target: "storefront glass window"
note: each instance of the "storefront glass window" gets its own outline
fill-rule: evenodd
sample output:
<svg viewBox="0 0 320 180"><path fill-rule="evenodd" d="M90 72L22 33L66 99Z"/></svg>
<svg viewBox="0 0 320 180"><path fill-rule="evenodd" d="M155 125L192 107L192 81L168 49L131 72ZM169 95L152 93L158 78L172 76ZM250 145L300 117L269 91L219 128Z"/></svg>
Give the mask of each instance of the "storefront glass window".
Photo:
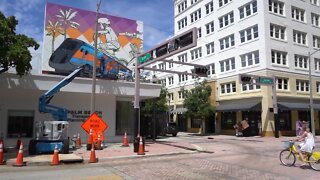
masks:
<svg viewBox="0 0 320 180"><path fill-rule="evenodd" d="M12 110L9 110L8 113L8 131L7 136L8 138L27 137L33 137L33 129L34 115L34 111L13 110Z"/></svg>
<svg viewBox="0 0 320 180"><path fill-rule="evenodd" d="M132 129L134 120L134 110L131 102L123 101L117 101L116 110L116 135L123 135L125 131L129 134L130 133L132 133Z"/></svg>
<svg viewBox="0 0 320 180"><path fill-rule="evenodd" d="M201 119L196 119L192 118L191 121L191 128L200 128L201 123Z"/></svg>
<svg viewBox="0 0 320 180"><path fill-rule="evenodd" d="M221 113L221 128L224 129L233 129L233 126L236 122L236 112L225 112Z"/></svg>
<svg viewBox="0 0 320 180"><path fill-rule="evenodd" d="M291 125L291 116L290 111L281 111L283 112L279 112L279 117L278 115L279 121L279 129L282 130L292 130Z"/></svg>

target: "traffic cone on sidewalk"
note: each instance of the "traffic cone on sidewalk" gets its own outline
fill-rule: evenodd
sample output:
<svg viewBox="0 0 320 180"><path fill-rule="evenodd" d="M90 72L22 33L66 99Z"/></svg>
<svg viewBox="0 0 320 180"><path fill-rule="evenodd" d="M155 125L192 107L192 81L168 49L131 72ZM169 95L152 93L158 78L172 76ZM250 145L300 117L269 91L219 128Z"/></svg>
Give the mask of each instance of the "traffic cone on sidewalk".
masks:
<svg viewBox="0 0 320 180"><path fill-rule="evenodd" d="M90 129L89 138L88 139L87 146L87 150L89 150L94 146L93 142L93 138L92 129Z"/></svg>
<svg viewBox="0 0 320 180"><path fill-rule="evenodd" d="M127 134L125 130L125 132L123 141L123 145L121 146L126 147L128 147L129 146L127 138Z"/></svg>
<svg viewBox="0 0 320 180"><path fill-rule="evenodd" d="M138 155L145 155L143 144L141 135L140 138L140 139L138 151Z"/></svg>
<svg viewBox="0 0 320 180"><path fill-rule="evenodd" d="M4 158L3 153L3 141L0 141L0 165L4 165L7 163L5 162L3 156Z"/></svg>
<svg viewBox="0 0 320 180"><path fill-rule="evenodd" d="M59 153L58 146L56 143L54 151L53 158L51 165L59 165Z"/></svg>
<svg viewBox="0 0 320 180"><path fill-rule="evenodd" d="M97 161L97 159L95 153L94 144L91 148L91 151L89 163L96 163Z"/></svg>
<svg viewBox="0 0 320 180"><path fill-rule="evenodd" d="M76 148L80 148L81 146L81 139L80 134L79 132L77 137L76 144Z"/></svg>
<svg viewBox="0 0 320 180"><path fill-rule="evenodd" d="M20 167L24 165L23 160L23 144L21 141L19 151L17 156L16 163L15 165L12 166Z"/></svg>
<svg viewBox="0 0 320 180"><path fill-rule="evenodd" d="M102 150L103 149L101 144L102 144L100 136L100 134L98 134L98 138L96 146L97 151L98 150Z"/></svg>

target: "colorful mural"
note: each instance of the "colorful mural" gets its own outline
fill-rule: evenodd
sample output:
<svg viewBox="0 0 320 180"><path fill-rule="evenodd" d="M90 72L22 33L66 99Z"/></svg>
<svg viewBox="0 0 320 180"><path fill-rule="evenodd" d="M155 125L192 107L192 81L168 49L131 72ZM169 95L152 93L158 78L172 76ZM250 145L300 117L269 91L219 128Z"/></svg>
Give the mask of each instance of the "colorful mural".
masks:
<svg viewBox="0 0 320 180"><path fill-rule="evenodd" d="M90 45L94 46L94 38L96 14L95 12L83 10L51 3L47 3L46 7L45 24L42 59L42 71L54 71L54 69L49 66L49 58L65 39L70 38L78 39ZM98 36L97 47L99 51L126 65L132 61L136 53L142 49L143 39L143 22L99 13L98 24Z"/></svg>

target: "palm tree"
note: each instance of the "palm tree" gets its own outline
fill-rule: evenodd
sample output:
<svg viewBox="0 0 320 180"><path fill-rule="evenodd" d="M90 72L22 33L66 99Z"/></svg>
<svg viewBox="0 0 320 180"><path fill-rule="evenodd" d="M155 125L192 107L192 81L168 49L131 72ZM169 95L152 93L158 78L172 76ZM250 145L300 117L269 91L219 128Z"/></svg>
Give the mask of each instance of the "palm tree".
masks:
<svg viewBox="0 0 320 180"><path fill-rule="evenodd" d="M54 44L55 38L57 34L63 34L64 31L63 30L60 23L58 22L60 21L53 21L53 22L50 20L48 20L48 25L46 27L47 34L45 35L52 36L52 54L54 51Z"/></svg>
<svg viewBox="0 0 320 180"><path fill-rule="evenodd" d="M64 39L66 39L67 29L68 25L69 26L73 28L78 29L78 28L80 25L80 24L74 21L71 20L77 15L78 11L71 12L74 10L71 9L63 11L61 8L59 11L61 13L56 15L56 16L62 24L64 29Z"/></svg>

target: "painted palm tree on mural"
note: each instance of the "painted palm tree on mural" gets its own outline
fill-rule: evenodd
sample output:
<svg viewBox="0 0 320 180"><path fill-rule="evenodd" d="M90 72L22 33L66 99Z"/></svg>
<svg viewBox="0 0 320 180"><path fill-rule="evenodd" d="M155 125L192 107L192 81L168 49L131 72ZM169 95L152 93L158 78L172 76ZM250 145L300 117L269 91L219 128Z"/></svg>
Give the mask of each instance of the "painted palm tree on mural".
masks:
<svg viewBox="0 0 320 180"><path fill-rule="evenodd" d="M60 13L61 14L57 14L56 17L58 18L62 25L64 30L64 39L66 39L67 32L67 28L70 27L77 29L80 25L80 24L74 21L71 20L77 15L78 11L74 11L71 9L63 11L61 8L59 11Z"/></svg>
<svg viewBox="0 0 320 180"><path fill-rule="evenodd" d="M48 25L46 27L47 36L52 36L52 44L51 42L52 48L52 54L54 51L54 45L55 37L60 34L63 34L64 32L63 28L61 27L61 23L58 21L54 21L48 20Z"/></svg>

